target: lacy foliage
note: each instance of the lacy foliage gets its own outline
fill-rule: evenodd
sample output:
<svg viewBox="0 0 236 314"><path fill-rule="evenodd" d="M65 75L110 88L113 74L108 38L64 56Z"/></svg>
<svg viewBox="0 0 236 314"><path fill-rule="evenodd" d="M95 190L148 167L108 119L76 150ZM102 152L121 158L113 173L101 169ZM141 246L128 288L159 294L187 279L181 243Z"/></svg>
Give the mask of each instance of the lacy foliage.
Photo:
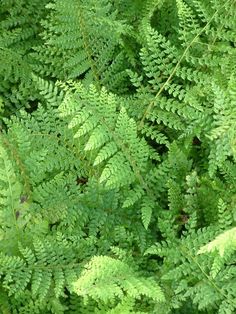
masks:
<svg viewBox="0 0 236 314"><path fill-rule="evenodd" d="M174 0L125 1L121 0L19 1L3 0L0 12L0 54L3 61L0 67L1 86L0 105L1 122L0 151L0 313L78 314L95 313L169 313L182 314L187 313L234 314L236 309L235 227L236 215L236 149L236 87L236 1Z"/></svg>

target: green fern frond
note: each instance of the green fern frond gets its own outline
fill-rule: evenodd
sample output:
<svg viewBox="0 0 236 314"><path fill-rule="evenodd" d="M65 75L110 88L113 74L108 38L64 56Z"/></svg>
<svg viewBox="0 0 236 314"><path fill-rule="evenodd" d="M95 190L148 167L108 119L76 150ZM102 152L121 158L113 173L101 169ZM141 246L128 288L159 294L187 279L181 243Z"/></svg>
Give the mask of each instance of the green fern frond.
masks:
<svg viewBox="0 0 236 314"><path fill-rule="evenodd" d="M86 136L87 140L85 147L85 151L95 151L94 165L99 165L102 169L100 176L100 182L104 182L107 188L119 188L125 185L129 185L137 180L142 181L142 173L145 169L148 157L148 147L143 139L140 140L137 135L137 128L134 120L129 117L124 107L119 108L118 99L111 94L107 93L104 88L99 94L93 86L88 91L80 84L75 84L76 92L73 101L73 96L66 99L60 107L61 116L70 116L72 119L68 127L77 129L74 136L76 138ZM77 108L73 103L77 101ZM100 165L103 161L104 166ZM87 98L86 102L83 101Z"/></svg>
<svg viewBox="0 0 236 314"><path fill-rule="evenodd" d="M4 140L1 134L0 151L0 170L1 168L0 174L1 190L0 194L1 220L1 227L3 230L10 227L15 226L17 229L17 218L16 213L20 206L20 198L22 194L22 186L18 179L16 174L14 171L14 167L3 144Z"/></svg>
<svg viewBox="0 0 236 314"><path fill-rule="evenodd" d="M216 238L204 246L199 249L198 254L202 254L206 253L211 254L214 254L215 257L214 258L211 269L211 276L214 278L218 275L219 278L220 276L219 272L224 270L225 269L225 272L232 270L227 266L225 267L225 264L233 264L235 261L236 239L236 228L232 228L232 229L226 231L217 236ZM229 287L230 289L230 285L229 283Z"/></svg>
<svg viewBox="0 0 236 314"><path fill-rule="evenodd" d="M37 48L34 55L42 65L38 70L40 75L49 74L55 76L59 79L69 79L84 78L84 82L87 86L92 83L98 86L104 84L111 89L117 85L117 81L120 83L124 79L123 66L125 56L120 50L119 46L122 44L122 35L126 33L129 26L125 25L124 21L117 19L117 13L113 8L110 2L106 0L96 1L91 0L87 1L73 1L69 3L62 1L53 1L46 6L50 11L48 20L44 24L45 31L43 35L43 38L48 51L45 56L45 47ZM47 69L43 66L47 62Z"/></svg>
<svg viewBox="0 0 236 314"><path fill-rule="evenodd" d="M112 304L116 298L121 299L126 295L134 299L138 299L142 296L145 296L159 302L164 302L164 296L158 285L153 281L147 278L143 278L136 274L128 265L121 261L105 256L96 256L85 267L79 279L75 282L74 287L76 293L82 296L86 299L91 298L97 301L101 300L105 303L112 300Z"/></svg>

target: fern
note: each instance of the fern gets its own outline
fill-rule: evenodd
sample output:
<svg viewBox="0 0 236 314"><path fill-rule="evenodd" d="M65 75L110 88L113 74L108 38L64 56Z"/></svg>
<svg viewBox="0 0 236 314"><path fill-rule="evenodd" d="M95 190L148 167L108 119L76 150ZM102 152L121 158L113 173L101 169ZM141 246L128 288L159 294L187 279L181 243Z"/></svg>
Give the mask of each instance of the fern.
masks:
<svg viewBox="0 0 236 314"><path fill-rule="evenodd" d="M105 0L97 1L92 0L90 1L73 1L69 3L62 1L55 1L46 5L50 11L48 20L43 23L45 30L42 35L45 43L42 47L36 49L36 59L40 62L36 70L42 75L49 75L61 79L79 79L84 78L84 82L87 84L93 83L97 86L105 85L111 89L121 83L125 75L123 67L124 59L124 54L119 47L122 43L122 35L127 32L127 27L122 20L117 19L117 15L109 1ZM45 56L45 47L48 53Z"/></svg>
<svg viewBox="0 0 236 314"><path fill-rule="evenodd" d="M103 313L172 313L176 314L193 313L235 313L235 222L236 218L235 177L235 71L236 1L156 0L142 1L104 0L50 1L4 0L0 9L0 54L2 58L0 69L1 86L0 107L1 128L0 133L0 312L17 314L34 313L44 314Z"/></svg>
<svg viewBox="0 0 236 314"><path fill-rule="evenodd" d="M226 231L218 236L212 241L206 245L201 248L198 252L198 254L209 253L213 252L217 250L218 250L219 258L216 257L213 264L211 273L214 278L220 270L223 265L228 262L233 254L235 250L235 228Z"/></svg>
<svg viewBox="0 0 236 314"><path fill-rule="evenodd" d="M34 61L29 58L29 54L32 50L32 46L39 45L39 33L41 29L40 24L41 19L45 13L44 7L47 2L46 0L40 1L29 1L21 0L16 3L8 0L3 0L1 5L0 14L0 54L2 62L0 68L0 77L2 82L0 90L5 108L5 117L14 112L14 109L24 107L30 108L37 98L37 90L34 86L31 75Z"/></svg>
<svg viewBox="0 0 236 314"><path fill-rule="evenodd" d="M120 112L117 112L118 104L118 99L111 94L107 93L104 88L99 95L94 87L91 87L88 95L85 88L81 85L75 84L76 91L75 95L69 93L67 97L60 107L61 116L69 116L73 117L68 127L76 129L74 138L86 137L84 150L94 152L93 161L93 165L98 167L98 174L100 183L104 183L106 188L111 189L120 189L125 186L133 186L131 194L124 202L124 206L131 205L141 197L145 193L141 190L148 190L148 187L142 174L147 166L149 152L148 147L143 139L139 139L137 135L137 127L134 120L129 117L124 107L119 108ZM146 228L150 221L151 208L153 208L150 191L148 197L144 202L142 208L143 221ZM141 184L142 189L136 189L137 184ZM83 101L87 98L86 102Z"/></svg>
<svg viewBox="0 0 236 314"><path fill-rule="evenodd" d="M228 87L226 91L220 90L218 89L216 93L217 86L212 87L215 92L216 97L214 107L214 117L213 128L208 137L215 143L212 146L212 151L210 155L210 159L214 158L214 162L212 159L211 162L211 173L218 167L226 160L228 156L232 156L235 160L234 141L235 137L234 132L234 127L231 125L234 125L234 108L232 107L235 102L234 81L233 77L229 80ZM220 107L220 112L218 111Z"/></svg>
<svg viewBox="0 0 236 314"><path fill-rule="evenodd" d="M76 293L84 297L85 299L89 298L106 303L109 302L115 303L117 299L123 299L126 294L128 298L139 299L142 295L152 299L158 302L164 302L164 296L158 286L151 280L141 278L134 273L124 262L104 256L99 256L93 258L82 273L80 277L75 284L74 288Z"/></svg>
<svg viewBox="0 0 236 314"><path fill-rule="evenodd" d="M173 306L184 310L184 307L180 307L181 302L184 306L190 298L194 309L196 305L195 311L201 311L207 308L213 310L217 307L219 310L219 314L222 311L228 311L233 313L236 305L231 295L234 294L233 269L229 266L217 277L214 276L219 266L219 262L197 256L198 250L199 247L199 253L204 252L205 247L201 250L201 245L205 243L207 238L213 236L212 229L199 231L195 234L190 235L180 241L178 246L177 242L167 242L157 245L155 249L151 249L146 253L153 254L157 254L164 257L165 261L161 271L162 275L162 279L166 284L166 289L174 289L174 297L172 298ZM213 263L211 271L209 268L209 263Z"/></svg>

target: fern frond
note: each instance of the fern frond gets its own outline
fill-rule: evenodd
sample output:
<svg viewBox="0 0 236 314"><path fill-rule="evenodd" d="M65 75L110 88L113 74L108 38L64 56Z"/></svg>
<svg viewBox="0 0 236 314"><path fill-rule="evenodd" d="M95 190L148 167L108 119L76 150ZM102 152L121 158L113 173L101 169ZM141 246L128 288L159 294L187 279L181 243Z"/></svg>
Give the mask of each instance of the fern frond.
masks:
<svg viewBox="0 0 236 314"><path fill-rule="evenodd" d="M199 249L198 254L211 253L213 253L218 252L215 255L211 270L211 275L214 279L215 278L219 272L223 269L226 263L234 263L235 261L235 253L234 255L236 248L236 228L232 228L222 233L209 243ZM228 267L225 269L228 270Z"/></svg>
<svg viewBox="0 0 236 314"><path fill-rule="evenodd" d="M134 299L138 299L142 296L145 296L159 302L164 302L164 296L158 285L153 281L147 278L143 278L134 273L130 267L123 262L106 256L96 256L85 267L80 277L74 285L75 292L85 298L91 298L97 301L101 300L105 303L112 300L114 302L116 298L121 299L126 295Z"/></svg>
<svg viewBox="0 0 236 314"><path fill-rule="evenodd" d="M0 194L1 220L1 226L3 230L10 227L15 226L17 229L17 218L16 213L20 206L20 198L22 194L22 186L18 179L16 174L14 171L14 167L3 144L4 140L1 134L0 149L0 176L1 190Z"/></svg>
<svg viewBox="0 0 236 314"><path fill-rule="evenodd" d="M106 0L95 1L91 0L87 1L73 1L69 3L62 1L53 1L46 6L50 11L48 22L44 22L45 31L43 37L45 43L45 47L37 48L34 55L38 59L42 66L38 68L39 74L42 75L46 73L55 76L59 79L69 79L84 78L84 83L88 85L92 83L99 87L104 84L111 89L117 85L116 79L120 84L124 77L123 71L124 55L119 48L122 41L121 36L126 33L129 26L125 25L124 21L117 19L117 12L113 9L111 4ZM48 53L44 54L46 45ZM48 68L43 68L46 62Z"/></svg>
<svg viewBox="0 0 236 314"><path fill-rule="evenodd" d="M137 128L134 120L129 117L124 107L119 108L118 103L118 99L111 94L107 93L104 88L99 94L93 86L87 91L81 84L77 84L75 98L67 98L60 107L61 116L68 116L72 117L69 127L77 129L75 133L75 138L82 137L87 137L87 143L84 150L91 151L95 151L94 165L100 165L103 161L102 171L100 174L100 182L104 182L107 188L117 188L134 183L138 180L143 182L142 173L144 171L148 158L148 147L143 139L140 140L137 135ZM77 107L74 106L75 99L78 103ZM87 98L86 102L83 101Z"/></svg>

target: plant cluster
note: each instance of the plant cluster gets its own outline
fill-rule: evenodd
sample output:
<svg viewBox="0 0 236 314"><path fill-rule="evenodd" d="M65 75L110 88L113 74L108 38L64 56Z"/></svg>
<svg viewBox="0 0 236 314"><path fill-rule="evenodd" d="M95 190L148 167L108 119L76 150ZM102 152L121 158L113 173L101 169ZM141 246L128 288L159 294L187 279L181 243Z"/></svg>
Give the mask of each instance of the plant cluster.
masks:
<svg viewBox="0 0 236 314"><path fill-rule="evenodd" d="M236 0L114 0L2 0L0 10L0 54L2 61L0 67L0 223L0 314L69 314L104 313L117 314L172 313L233 314L236 310L236 38Z"/></svg>

